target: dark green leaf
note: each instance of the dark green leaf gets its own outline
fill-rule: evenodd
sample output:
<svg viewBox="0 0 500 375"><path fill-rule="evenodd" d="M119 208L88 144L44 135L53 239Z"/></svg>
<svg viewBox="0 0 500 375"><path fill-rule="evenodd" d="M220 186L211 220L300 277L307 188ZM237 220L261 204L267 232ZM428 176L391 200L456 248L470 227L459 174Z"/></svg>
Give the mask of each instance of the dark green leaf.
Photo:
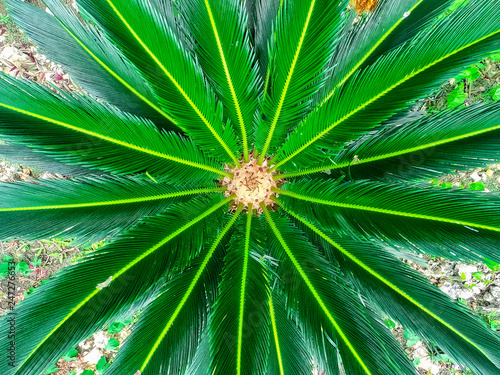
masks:
<svg viewBox="0 0 500 375"><path fill-rule="evenodd" d="M112 39L120 45L124 53L136 66L149 82L157 97L162 109L172 117L180 128L193 138L204 151L224 162L238 162L235 154L239 153L239 148L232 124L224 125L222 116L223 106L217 101L214 93L205 83L201 67L183 47L181 42L175 32L176 27L171 22L176 19L171 3L164 2L161 13L149 0L140 0L133 2L126 0L109 0L105 3L95 0L80 0L79 4L107 31Z"/></svg>
<svg viewBox="0 0 500 375"><path fill-rule="evenodd" d="M77 359L75 358L78 353L79 352L75 349L72 349L66 353L63 357L63 359L67 362L72 361Z"/></svg>
<svg viewBox="0 0 500 375"><path fill-rule="evenodd" d="M499 137L500 123L497 118L500 114L500 106L496 104L484 105L471 105L459 111L449 111L401 124L393 123L385 125L375 132L365 136L347 147L334 158L316 167L300 172L285 174L284 178L328 171L333 179L345 174L354 179L383 179L428 180L444 173L452 173L456 170L465 170L480 167L500 161L500 148ZM326 176L322 173L315 176Z"/></svg>
<svg viewBox="0 0 500 375"><path fill-rule="evenodd" d="M323 70L333 53L336 42L335 37L338 33L342 24L342 12L345 8L346 1L334 2L327 0L310 0L298 1L285 0L279 11L274 34L269 49L269 74L273 77L269 84L269 92L265 92L262 104L262 117L257 125L255 140L255 145L261 154L260 162L267 152L273 153L276 148L281 145L289 129L303 118L305 114L311 110L312 97L320 88L323 82L322 76Z"/></svg>
<svg viewBox="0 0 500 375"><path fill-rule="evenodd" d="M354 237L361 241L367 240L396 248L401 247L421 252L463 261L481 261L483 257L498 261L500 257L498 253L496 244L500 237L500 197L496 195L486 195L461 189L446 190L430 185L408 184L394 184L366 181L349 182L334 186L327 180L298 180L279 192L284 204L300 215L318 220L322 226ZM434 241L438 237L442 241Z"/></svg>
<svg viewBox="0 0 500 375"><path fill-rule="evenodd" d="M258 104L257 97L262 89L262 80L260 76L254 50L250 43L250 38L246 29L247 25L247 15L244 5L241 0L180 0L176 2L182 9L185 17L198 44L196 50L200 59L200 63L225 107L226 115L230 120L241 139L245 158L248 162L248 138L252 131L253 127L254 114Z"/></svg>
<svg viewBox="0 0 500 375"><path fill-rule="evenodd" d="M0 100L0 132L6 139L22 143L65 162L99 168L114 173L122 174L148 171L154 175L167 175L184 182L189 177L199 179L212 180L217 172L214 161L204 156L191 141L172 133L161 132L149 121L143 120L104 104L99 103L87 97L76 94L57 95L51 90L33 83L16 81L6 76L0 76L0 89L4 94Z"/></svg>
<svg viewBox="0 0 500 375"><path fill-rule="evenodd" d="M426 93L433 87L439 87L445 80L453 77L459 70L492 51L500 49L500 8L489 2L486 6L482 0L472 0L463 8L438 22L430 31L417 34L409 43L407 47L401 46L381 57L372 65L358 72L350 78L322 105L308 116L289 136L288 140L273 159L276 163L275 168L280 167L285 170L309 166L312 160L324 158L324 150L318 147L336 151L342 148L345 143L356 139L398 111L407 107L409 102L418 98ZM459 30L456 26L457 22L461 25Z"/></svg>
<svg viewBox="0 0 500 375"><path fill-rule="evenodd" d="M156 298L164 278L176 270L182 270L198 252L203 241L212 238L221 218L221 209L228 201L218 196L204 199L198 198L173 206L163 214L146 219L142 224L130 230L112 243L99 249L85 257L77 264L66 268L49 282L37 288L31 296L16 306L17 314L17 338L20 344L16 347L17 367L13 370L35 373L42 372L65 352L98 329L112 323L124 310L133 312ZM99 286L110 277L112 281L108 286ZM4 319L0 323L1 328L10 323ZM0 344L9 339L5 336L0 338Z"/></svg>
<svg viewBox="0 0 500 375"><path fill-rule="evenodd" d="M181 188L174 186L136 178L115 177L103 178L94 178L82 178L75 180L48 180L37 183L0 183L0 194L4 198L0 205L0 219L3 223L2 231L5 238L42 238L55 237L72 238L76 236L79 241L98 241L106 237L111 239L143 217L160 213L172 204L189 199L196 195L218 191L214 188L197 189Z"/></svg>

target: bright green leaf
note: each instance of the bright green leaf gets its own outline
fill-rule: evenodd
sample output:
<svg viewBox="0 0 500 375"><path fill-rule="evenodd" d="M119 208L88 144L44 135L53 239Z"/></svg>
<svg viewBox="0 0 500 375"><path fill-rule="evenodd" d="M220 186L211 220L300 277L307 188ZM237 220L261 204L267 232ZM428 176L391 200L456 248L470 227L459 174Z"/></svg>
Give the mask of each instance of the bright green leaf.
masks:
<svg viewBox="0 0 500 375"><path fill-rule="evenodd" d="M485 190L485 187L483 182L482 181L478 181L470 184L470 190L474 190L481 191Z"/></svg>
<svg viewBox="0 0 500 375"><path fill-rule="evenodd" d="M106 346L105 345L105 350L116 350L116 349L119 345L119 341L114 338L110 338Z"/></svg>
<svg viewBox="0 0 500 375"><path fill-rule="evenodd" d="M500 61L500 52L493 54L489 56L490 59L494 61Z"/></svg>
<svg viewBox="0 0 500 375"><path fill-rule="evenodd" d="M391 329L394 329L396 327L396 323L393 320L389 319L384 319L385 324Z"/></svg>
<svg viewBox="0 0 500 375"><path fill-rule="evenodd" d="M420 337L415 334L411 331L409 330L405 330L403 334L405 339L407 340L406 345L408 347L410 347L414 345L420 341Z"/></svg>
<svg viewBox="0 0 500 375"><path fill-rule="evenodd" d="M473 273L472 272L472 276L478 280L479 281L481 281L484 275L482 272L478 271Z"/></svg>
<svg viewBox="0 0 500 375"><path fill-rule="evenodd" d="M110 333L117 333L121 331L124 327L124 324L120 322L114 322L109 326L108 331Z"/></svg>
<svg viewBox="0 0 500 375"><path fill-rule="evenodd" d="M58 371L58 367L57 369L56 365L54 365L52 366L44 372L46 373L44 374L49 374L54 373Z"/></svg>
<svg viewBox="0 0 500 375"><path fill-rule="evenodd" d="M63 357L63 359L67 362L71 361L76 360L76 355L77 357L78 351L75 349L70 349Z"/></svg>
<svg viewBox="0 0 500 375"><path fill-rule="evenodd" d="M464 87L463 83L462 83L453 90L447 97L448 108L454 108L459 106L462 105L467 97L466 93L463 92Z"/></svg>
<svg viewBox="0 0 500 375"><path fill-rule="evenodd" d="M459 81L463 79L467 79L470 83L474 81L481 76L480 72L479 71L480 67L474 66L465 70L461 73L455 78L458 82Z"/></svg>
<svg viewBox="0 0 500 375"><path fill-rule="evenodd" d="M96 369L99 371L103 369L107 362L106 358L103 355L98 361L96 365Z"/></svg>
<svg viewBox="0 0 500 375"><path fill-rule="evenodd" d="M495 102L496 101L500 100L500 86L496 86L498 87L494 88L487 93L492 97L492 98Z"/></svg>

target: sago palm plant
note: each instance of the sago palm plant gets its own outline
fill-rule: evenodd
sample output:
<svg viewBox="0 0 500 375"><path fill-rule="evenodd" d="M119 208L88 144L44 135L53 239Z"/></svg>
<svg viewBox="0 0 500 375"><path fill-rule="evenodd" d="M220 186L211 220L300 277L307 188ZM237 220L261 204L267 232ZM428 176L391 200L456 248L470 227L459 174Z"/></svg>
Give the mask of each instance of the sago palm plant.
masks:
<svg viewBox="0 0 500 375"><path fill-rule="evenodd" d="M40 375L80 341L119 318L134 315L137 320L106 374L250 374L291 375L308 374L387 375L416 374L414 366L383 322L388 317L422 337L426 344L477 375L500 375L500 338L467 309L440 291L402 261L413 251L460 261L500 261L500 199L498 195L455 189L447 190L428 184L429 178L500 160L500 104L479 104L419 119L410 110L413 104L469 65L500 49L500 1L473 0L449 13L450 1L400 0L353 2L325 0L77 0L79 14L56 0L44 0L52 15L17 0L7 0L12 17L48 57L64 66L85 92L70 93L2 75L0 82L0 136L7 142L30 147L32 160L50 160L74 167L69 179L0 185L0 238L40 239L54 236L94 242L105 238L107 244L61 272L4 315L0 323L0 374Z"/></svg>

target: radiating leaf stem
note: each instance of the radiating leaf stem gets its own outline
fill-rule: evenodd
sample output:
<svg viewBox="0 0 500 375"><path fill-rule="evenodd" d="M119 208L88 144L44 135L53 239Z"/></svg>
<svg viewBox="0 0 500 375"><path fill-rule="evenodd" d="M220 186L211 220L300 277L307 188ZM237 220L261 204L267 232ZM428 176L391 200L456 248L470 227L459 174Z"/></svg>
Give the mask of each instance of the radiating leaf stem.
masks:
<svg viewBox="0 0 500 375"><path fill-rule="evenodd" d="M312 283L286 242L273 220L264 202L260 203L269 225L293 264L323 311L337 332L339 336L344 342L365 372L368 375L372 375L372 374L343 331L334 318L316 290Z"/></svg>
<svg viewBox="0 0 500 375"><path fill-rule="evenodd" d="M431 148L472 137L500 129L500 124L486 129L483 129L465 134L440 140L401 150L387 153L366 158L361 157L356 160L355 165L373 162L382 160L419 151L424 149ZM317 173L327 170L339 169L348 167L353 163L350 161L348 162L344 162L337 164L326 165L301 171L279 174L281 175L274 175L272 179L285 178L290 178L305 175Z"/></svg>
<svg viewBox="0 0 500 375"><path fill-rule="evenodd" d="M243 268L242 272L240 301L238 333L237 356L237 375L241 375L242 365L241 360L242 356L243 334L243 330L245 299L246 284L247 278L249 255L249 249L251 229L252 211L252 205L251 202L248 206L248 210L247 217L245 233L245 242L243 252Z"/></svg>
<svg viewBox="0 0 500 375"><path fill-rule="evenodd" d="M108 66L101 60L81 41L76 37L58 18L57 20L66 31L91 57L109 73L117 80L134 94L156 111L166 118L175 125L184 131L186 130L174 119L170 116L164 111L141 94L131 86L117 74Z"/></svg>
<svg viewBox="0 0 500 375"><path fill-rule="evenodd" d="M269 171L271 172L280 166L289 161L302 152L328 133L337 126L366 107L391 91L398 86L449 57L454 55L500 32L500 29L495 31L453 51L433 61L429 64L408 74L403 78L363 103L341 118L336 121L300 147L292 153L274 165ZM302 121L302 125L307 118ZM280 152L278 151L276 155Z"/></svg>
<svg viewBox="0 0 500 375"><path fill-rule="evenodd" d="M400 295L416 306L434 319L438 321L463 339L473 346L487 357L486 353L472 341L448 323L406 293L360 260L346 249L332 239L317 227L290 210L285 208L281 202L273 196L271 199L279 205L286 213L302 223L333 246L337 250L343 254L374 277L379 280Z"/></svg>
<svg viewBox="0 0 500 375"><path fill-rule="evenodd" d="M136 203L147 202L166 199L183 196L199 194L203 194L226 191L228 187L221 187L217 188L205 188L189 190L171 193L135 198L107 201L102 201L82 203L54 205L40 206L24 207L4 208L0 208L0 212L6 212L27 211L61 209L86 208L90 207L107 206Z"/></svg>
<svg viewBox="0 0 500 375"><path fill-rule="evenodd" d="M110 6L137 41L146 52L155 62L173 84L200 118L227 153L239 168L241 165L236 157L205 116L191 98L158 58L149 48L139 36L124 17L111 0L106 0Z"/></svg>
<svg viewBox="0 0 500 375"><path fill-rule="evenodd" d="M373 45L370 49L356 64L336 85L330 92L322 101L319 106L321 106L332 97L336 89L345 83L354 73L368 58L376 49L399 25L405 18L403 14L395 24L391 26L383 36L378 40ZM413 12L424 0L420 0L407 12L409 13Z"/></svg>
<svg viewBox="0 0 500 375"><path fill-rule="evenodd" d="M209 250L191 282L185 294L157 339L145 360L140 369L141 373L145 371L144 370L167 333L191 294L194 289L207 265L220 242L235 222L243 208L243 204L240 203L236 211L216 239ZM233 195L232 199L234 199Z"/></svg>
<svg viewBox="0 0 500 375"><path fill-rule="evenodd" d="M342 208L359 210L379 213L384 214L394 215L412 218L428 220L448 223L489 230L500 232L500 228L459 220L427 215L417 214L400 211L378 208L367 206L353 204L334 201L330 201L316 198L299 194L289 191L275 188L271 188L271 191L303 201L313 202L319 204Z"/></svg>
<svg viewBox="0 0 500 375"><path fill-rule="evenodd" d="M70 129L100 139L137 151L171 161L204 170L221 175L229 177L232 177L232 174L206 165L190 161L170 155L158 152L123 141L88 130L66 123L44 116L39 115L35 113L26 111L0 102L0 106L26 115Z"/></svg>
<svg viewBox="0 0 500 375"><path fill-rule="evenodd" d="M152 247L143 253L113 275L111 277L112 282L116 280L120 276L139 262L182 233L190 227L211 214L223 206L231 202L237 195L233 195L221 201L210 208L169 235ZM85 299L74 308L62 319L59 322L45 337L27 357L24 361L23 364L27 362L31 356L35 353L52 334L56 331L73 315L99 292L104 289L96 289L91 293Z"/></svg>
<svg viewBox="0 0 500 375"><path fill-rule="evenodd" d="M213 14L210 5L209 0L204 0L214 34L217 44L226 77L230 90L233 103L235 107L242 136L244 160L247 164L249 161L248 143L246 129L240 104L233 83L226 60L225 56Z"/></svg>
<svg viewBox="0 0 500 375"><path fill-rule="evenodd" d="M276 320L274 306L272 296L272 291L270 291L269 298L269 304L270 314L272 326L274 341L275 341L277 360L278 358L278 363L280 371L280 375L284 375L283 362L282 363L281 348L279 342L279 336L278 336Z"/></svg>
<svg viewBox="0 0 500 375"><path fill-rule="evenodd" d="M261 165L267 153L278 121L281 114L282 107L283 107L289 86L303 45L308 28L314 8L316 0L311 0L308 14L303 28L302 33L297 46L294 57L283 88L273 120L270 127L269 132L262 150L261 155L258 161L258 164Z"/></svg>

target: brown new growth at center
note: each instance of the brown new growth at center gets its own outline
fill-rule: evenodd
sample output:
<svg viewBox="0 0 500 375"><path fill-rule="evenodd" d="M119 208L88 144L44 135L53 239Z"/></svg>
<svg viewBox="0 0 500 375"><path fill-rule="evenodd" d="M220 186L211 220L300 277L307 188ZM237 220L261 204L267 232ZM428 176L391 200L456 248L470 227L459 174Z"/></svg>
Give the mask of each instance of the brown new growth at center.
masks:
<svg viewBox="0 0 500 375"><path fill-rule="evenodd" d="M259 204L263 201L268 207L275 204L269 197L277 195L270 188L276 188L280 181L273 179L274 172L268 172L267 159L261 165L257 165L257 159L252 159L247 163L242 163L241 168L229 168L227 165L225 170L233 174L233 178L225 177L222 182L222 186L227 187L226 196L236 195L235 204L243 203L247 207L251 203L255 209L261 210Z"/></svg>

